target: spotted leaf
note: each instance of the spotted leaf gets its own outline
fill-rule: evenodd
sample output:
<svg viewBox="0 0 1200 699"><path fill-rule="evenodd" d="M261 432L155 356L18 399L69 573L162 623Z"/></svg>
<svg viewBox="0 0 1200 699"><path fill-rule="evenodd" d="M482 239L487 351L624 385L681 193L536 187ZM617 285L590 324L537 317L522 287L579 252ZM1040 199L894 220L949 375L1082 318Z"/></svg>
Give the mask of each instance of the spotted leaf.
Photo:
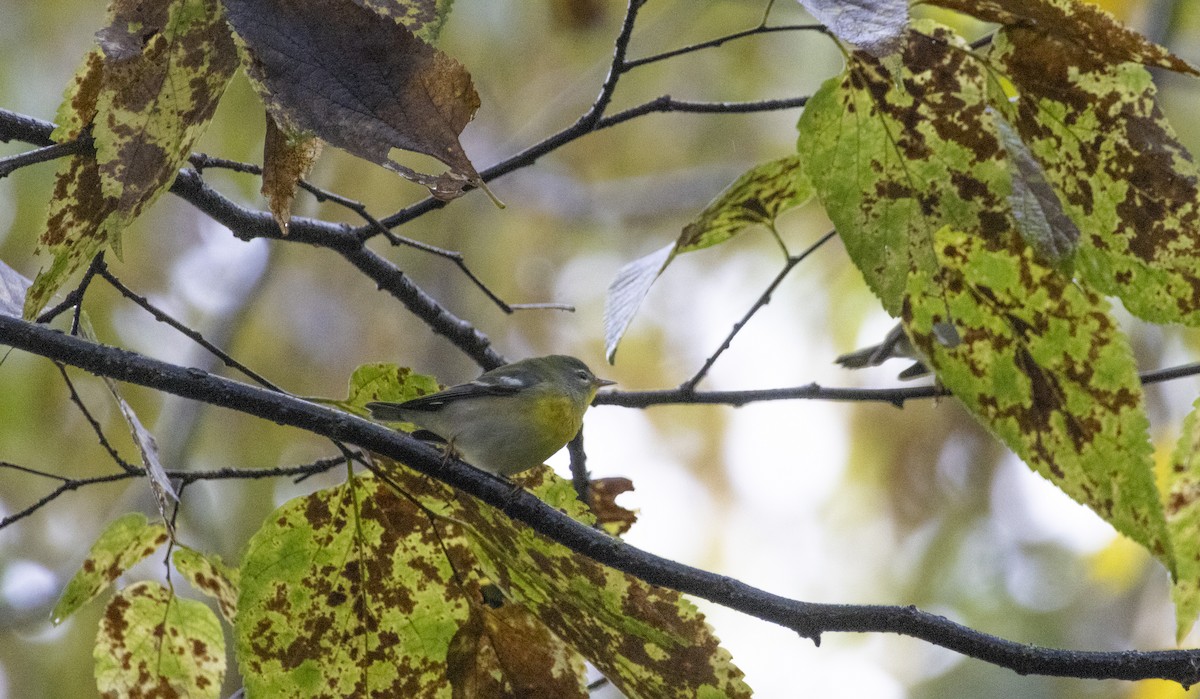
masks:
<svg viewBox="0 0 1200 699"><path fill-rule="evenodd" d="M1146 548L1169 569L1174 569L1173 554L1153 474L1148 428L1136 366L1128 343L1110 316L1107 300L1036 260L1032 250L1017 233L991 239L946 228L937 233L933 242L939 268L933 272L915 267L910 276L902 319L915 346L928 358L940 381L981 421L1035 470L1076 500L1088 506L1118 530ZM947 342L937 329L953 326L958 341Z"/></svg>
<svg viewBox="0 0 1200 699"><path fill-rule="evenodd" d="M450 691L445 668L448 644L469 614L468 599L479 599L478 592L457 573L469 574L473 566L464 558L450 560L462 546L432 530L427 514L370 478L356 478L340 487L291 500L275 511L252 538L240 571L236 634L237 654L249 696L294 697L394 696L399 697L448 697Z"/></svg>
<svg viewBox="0 0 1200 699"><path fill-rule="evenodd" d="M176 597L170 590L155 582L139 582L122 590L110 600L101 623L93 653L98 688L105 699L124 697L185 697L200 699L219 697L226 665L223 631L215 614L201 602Z"/></svg>
<svg viewBox="0 0 1200 699"><path fill-rule="evenodd" d="M932 273L938 265L932 251L933 232L946 225L981 235L996 236L1013 227L1008 201L1011 186L1003 148L995 134L994 114L988 107L988 74L959 37L946 28L922 21L906 32L898 76L894 78L887 68L869 53L854 52L843 74L829 81L810 99L800 120L798 146L818 194L856 266L890 313L899 314L910 268Z"/></svg>
<svg viewBox="0 0 1200 699"><path fill-rule="evenodd" d="M140 513L129 513L111 522L92 546L85 561L68 584L51 614L52 623L59 624L79 608L106 590L109 585L133 565L150 555L169 539L164 524L149 524L146 517Z"/></svg>

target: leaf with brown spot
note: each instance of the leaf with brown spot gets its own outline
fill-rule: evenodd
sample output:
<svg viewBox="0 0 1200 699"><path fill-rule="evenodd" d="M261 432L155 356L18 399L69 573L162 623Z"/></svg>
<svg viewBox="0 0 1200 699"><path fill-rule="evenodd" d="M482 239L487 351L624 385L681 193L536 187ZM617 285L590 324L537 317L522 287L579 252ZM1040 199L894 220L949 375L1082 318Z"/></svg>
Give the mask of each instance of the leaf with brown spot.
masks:
<svg viewBox="0 0 1200 699"><path fill-rule="evenodd" d="M1075 270L1083 279L1106 294L1118 296L1129 311L1150 321L1200 324L1200 171L1165 119L1155 100L1155 90L1149 71L1134 62L1112 64L1094 54L1098 47L1070 42L1018 25L1000 31L993 45L993 58L1018 90L1012 120L1024 142L1045 168L1047 181L1055 188L1069 216L1081 231ZM1153 64L1173 63L1164 59Z"/></svg>
<svg viewBox="0 0 1200 699"><path fill-rule="evenodd" d="M268 516L262 528L252 538L241 567L235 631L237 654L248 695L278 698L366 696L433 697L449 694L444 662L451 639L468 616L468 600L481 598L477 585L469 575L473 569L464 546L452 532L434 531L426 513L369 477L356 478L339 487L293 499Z"/></svg>
<svg viewBox="0 0 1200 699"><path fill-rule="evenodd" d="M222 563L219 556L212 554L205 554L185 546L179 545L172 556L175 567L186 580L198 591L216 600L223 617L231 624L235 623L238 588L238 570Z"/></svg>
<svg viewBox="0 0 1200 699"><path fill-rule="evenodd" d="M124 228L168 189L212 115L236 64L236 51L216 0L174 0L168 3L145 3L134 0L111 0L107 27L97 34L99 47L91 51L70 87L58 112L60 124L53 136L62 142L91 131L96 153L72 156L61 164L48 210L47 224L37 248L54 256L52 262L38 274L25 302L25 317L32 318L75 271L108 244L120 255L120 235Z"/></svg>
<svg viewBox="0 0 1200 699"><path fill-rule="evenodd" d="M145 515L138 513L128 513L110 523L93 544L86 559L66 587L51 614L52 623L59 624L79 608L102 593L118 577L135 564L148 556L168 540L166 529L162 524L149 524Z"/></svg>
<svg viewBox="0 0 1200 699"><path fill-rule="evenodd" d="M282 130L268 112L266 116L266 128L261 193L267 198L270 209L283 235L287 236L291 213L291 209L298 183L309 173L322 149L322 142L311 134L291 133Z"/></svg>
<svg viewBox="0 0 1200 699"><path fill-rule="evenodd" d="M1107 12L1091 3L1074 0L926 0L931 4L948 8L1000 25L1034 28L1069 51L1056 61L1043 65L1047 69L1062 69L1070 65L1083 67L1084 63L1070 61L1081 56L1088 57L1087 63L1113 64L1131 62L1156 66L1175 71L1200 75L1196 68L1140 34L1124 26Z"/></svg>
<svg viewBox="0 0 1200 699"><path fill-rule="evenodd" d="M613 362L617 346L654 282L678 254L703 249L725 242L752 225L762 225L774 232L775 220L782 212L806 204L815 194L800 157L793 155L757 165L742 175L714 198L696 218L685 226L676 242L629 263L620 269L607 291L604 317L607 360Z"/></svg>
<svg viewBox="0 0 1200 699"><path fill-rule="evenodd" d="M535 617L520 605L507 604L497 609L482 605L473 605L469 619L456 633L450 644L447 660L447 674L453 689L453 699L493 698L498 699L524 699L528 697L588 698L583 659L554 635Z"/></svg>
<svg viewBox="0 0 1200 699"><path fill-rule="evenodd" d="M915 22L905 35L901 66L895 78L879 60L860 51L852 55L842 76L829 80L809 101L799 122L798 148L822 202L852 260L890 314L899 315L910 268L932 273L938 265L931 252L933 234L945 224L979 235L994 236L1011 229L1010 180L1004 150L997 138L993 111L988 108L990 77L962 39L948 29L929 22Z"/></svg>
<svg viewBox="0 0 1200 699"><path fill-rule="evenodd" d="M452 199L461 195L466 184L483 184L457 138L480 104L468 72L456 61L419 38L405 27L349 0L223 0L228 19L243 43L245 68L278 125L290 132L310 133L335 146L390 169L426 187L439 199ZM392 147L430 155L452 168L440 176L418 173L388 158Z"/></svg>
<svg viewBox="0 0 1200 699"><path fill-rule="evenodd" d="M201 602L179 598L160 584L149 581L136 583L120 591L109 603L102 618L93 653L98 688L104 697L185 697L199 699L220 697L225 668L225 649L223 631L215 614Z"/></svg>
<svg viewBox="0 0 1200 699"><path fill-rule="evenodd" d="M1034 470L1148 550L1171 571L1176 563L1153 474L1148 427L1137 370L1127 339L1110 316L1107 300L1040 262L1015 231L994 240L945 228L938 232L932 244L940 267L935 273L915 268L910 277L903 318L908 335L935 371L941 383ZM957 344L939 340L938 327L950 324L957 332Z"/></svg>
<svg viewBox="0 0 1200 699"><path fill-rule="evenodd" d="M547 539L499 511L427 479L411 477L406 469L397 468L394 474L404 491L438 514L465 524L471 547L488 578L512 600L524 606L556 636L598 668L620 691L630 698L748 697L751 693L740 672L694 605L677 592L657 587L607 567ZM548 504L589 525L596 520L578 500L571 483L543 467L526 472L516 479Z"/></svg>

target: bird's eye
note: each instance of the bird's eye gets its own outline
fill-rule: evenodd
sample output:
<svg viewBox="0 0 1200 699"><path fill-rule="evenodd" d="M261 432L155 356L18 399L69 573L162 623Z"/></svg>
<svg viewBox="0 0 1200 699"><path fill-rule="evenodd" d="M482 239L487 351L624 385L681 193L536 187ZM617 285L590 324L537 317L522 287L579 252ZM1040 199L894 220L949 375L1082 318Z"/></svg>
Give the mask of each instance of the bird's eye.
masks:
<svg viewBox="0 0 1200 699"><path fill-rule="evenodd" d="M575 372L576 377L584 381L590 381L591 377L587 371L582 369L580 369Z"/></svg>

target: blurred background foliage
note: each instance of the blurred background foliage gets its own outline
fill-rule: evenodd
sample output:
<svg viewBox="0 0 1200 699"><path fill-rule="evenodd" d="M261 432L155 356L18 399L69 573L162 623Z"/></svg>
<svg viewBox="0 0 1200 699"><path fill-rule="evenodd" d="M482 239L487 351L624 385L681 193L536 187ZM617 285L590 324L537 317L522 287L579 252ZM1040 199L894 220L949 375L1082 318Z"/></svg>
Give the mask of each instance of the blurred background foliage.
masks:
<svg viewBox="0 0 1200 699"><path fill-rule="evenodd" d="M1136 547L1033 475L948 399L905 406L792 401L730 407L596 408L589 415L585 439L594 476L630 476L638 490L621 501L641 511L628 541L673 559L726 573L788 597L825 602L915 604L993 634L1028 643L1094 650L1172 648L1174 626L1165 572ZM574 353L628 390L670 387L693 375L783 263L775 243L762 231L678 260L654 288L623 343L615 368L602 366L603 293L620 265L672 241L691 216L747 167L794 151L796 110L744 115L652 114L579 140L492 185L507 210L474 193L395 232L462 253L473 270L506 301L574 303L577 312L531 311L503 315L447 261L403 247L385 253L450 310L480 327L509 359L552 352ZM347 378L358 364L390 360L454 383L474 376L477 367L330 252L284 242L243 242L169 195L125 233L125 259L109 261L120 279L287 389L301 395L344 396ZM590 105L606 72L624 4L611 0L458 0L440 45L470 69L484 104L462 140L481 168L573 122ZM1177 697L1185 693L1175 685L1024 677L915 641L895 636L830 634L819 649L779 628L703 604L751 686L763 697ZM144 483L132 481L75 492L0 533L0 697L92 697L91 650L101 603L95 602L59 629L49 626L48 611L102 525L129 509L153 510ZM893 386L900 364L850 374L831 364L835 355L880 339L890 324L835 241L800 266L736 340L700 388L727 389L799 385ZM841 67L841 53L819 33L787 32L754 37L638 69L621 80L614 111L667 93L683 99L732 101L808 95ZM97 475L114 470L50 362L13 352L0 365L0 460L67 475ZM261 468L307 462L333 453L330 444L296 431L127 386L123 391L160 442L168 469ZM0 106L48 120L104 14L103 3L78 0L9 3L0 14ZM237 562L247 538L278 503L342 479L337 471L308 481L223 481L188 487L179 523L183 541ZM641 57L751 27L763 14L762 0L650 0L629 53ZM98 283L85 303L101 339L167 360L217 369L205 352ZM29 277L55 166L45 163L0 180L0 258ZM362 202L380 217L421 198L423 189L329 148L309 179ZM1200 4L1191 0L1106 0L1099 4L1194 63L1200 63ZM262 108L243 77L237 77L197 150L236 160L261 162ZM1144 369L1191 361L1200 341L1195 331L1147 326L1125 319ZM1200 83L1175 75L1158 75L1163 107L1192 153L1200 149ZM1148 389L1151 416L1163 461L1200 384L1190 379ZM75 374L81 395L125 455L135 454L102 382ZM0 514L13 513L49 491L55 483L5 470L0 473ZM784 215L780 231L794 253L829 229L822 212L811 206ZM235 200L262 208L258 178L209 170L208 181ZM353 213L300 194L295 213L358 224ZM809 22L797 4L781 0L772 11L772 23ZM139 576L162 578L159 559L139 565ZM0 144L0 156L23 151L22 144Z"/></svg>

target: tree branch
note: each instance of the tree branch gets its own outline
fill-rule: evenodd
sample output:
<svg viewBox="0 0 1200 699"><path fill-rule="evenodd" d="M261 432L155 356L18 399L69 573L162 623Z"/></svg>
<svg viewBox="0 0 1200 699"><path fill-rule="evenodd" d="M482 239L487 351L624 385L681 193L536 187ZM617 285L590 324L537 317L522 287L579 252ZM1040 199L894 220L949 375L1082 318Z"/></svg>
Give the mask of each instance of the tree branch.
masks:
<svg viewBox="0 0 1200 699"><path fill-rule="evenodd" d="M825 631L886 632L911 636L1025 674L1039 674L1102 679L1170 679L1186 686L1200 682L1200 651L1096 652L1051 649L1021 644L979 632L912 607L819 604L792 600L758 589L734 579L687 566L642 551L569 518L526 491L514 491L510 483L455 460L446 461L440 452L410 436L335 410L196 370L177 366L117 348L97 344L14 318L0 315L0 342L101 375L227 408L350 443L404 462L414 469L468 493L524 523L542 535L596 561L651 583L690 594L785 627L817 642Z"/></svg>

